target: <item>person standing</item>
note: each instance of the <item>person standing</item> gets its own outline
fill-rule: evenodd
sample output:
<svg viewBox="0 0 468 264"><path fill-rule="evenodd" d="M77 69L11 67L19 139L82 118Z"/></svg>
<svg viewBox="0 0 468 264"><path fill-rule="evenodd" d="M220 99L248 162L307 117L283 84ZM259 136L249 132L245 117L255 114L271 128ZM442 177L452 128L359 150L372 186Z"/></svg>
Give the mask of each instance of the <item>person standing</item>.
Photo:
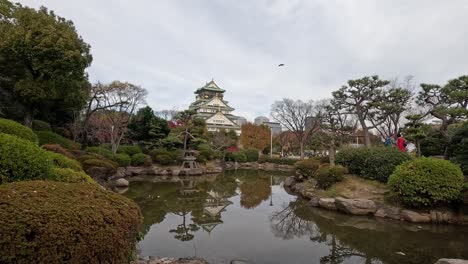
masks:
<svg viewBox="0 0 468 264"><path fill-rule="evenodd" d="M400 151L405 152L406 152L406 146L407 144L405 140L401 134L399 132L397 140L397 146Z"/></svg>

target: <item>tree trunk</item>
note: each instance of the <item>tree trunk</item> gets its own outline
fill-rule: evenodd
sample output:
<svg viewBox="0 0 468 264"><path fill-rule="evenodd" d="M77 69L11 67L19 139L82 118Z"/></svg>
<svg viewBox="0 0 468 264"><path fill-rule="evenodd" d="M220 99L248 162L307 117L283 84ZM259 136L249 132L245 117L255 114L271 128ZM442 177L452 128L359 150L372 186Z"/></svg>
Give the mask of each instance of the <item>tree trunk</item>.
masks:
<svg viewBox="0 0 468 264"><path fill-rule="evenodd" d="M33 110L31 109L29 110L27 110L24 118L24 125L30 128L32 128L33 116Z"/></svg>
<svg viewBox="0 0 468 264"><path fill-rule="evenodd" d="M368 128L365 122L365 120L361 119L359 121L361 125L364 135L364 143L366 147L370 147L371 145L370 137L368 132Z"/></svg>
<svg viewBox="0 0 468 264"><path fill-rule="evenodd" d="M335 165L335 150L336 152L334 142L332 139L332 145L330 145L329 150L329 157L330 167L336 166Z"/></svg>
<svg viewBox="0 0 468 264"><path fill-rule="evenodd" d="M300 159L304 159L304 157L303 146L304 144L301 140L300 145Z"/></svg>

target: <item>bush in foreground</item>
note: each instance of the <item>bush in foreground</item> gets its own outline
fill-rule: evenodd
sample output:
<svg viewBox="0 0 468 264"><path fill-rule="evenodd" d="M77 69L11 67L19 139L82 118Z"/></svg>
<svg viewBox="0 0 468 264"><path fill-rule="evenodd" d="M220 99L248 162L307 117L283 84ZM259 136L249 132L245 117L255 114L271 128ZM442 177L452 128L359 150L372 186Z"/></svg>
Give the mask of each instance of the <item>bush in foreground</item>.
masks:
<svg viewBox="0 0 468 264"><path fill-rule="evenodd" d="M340 150L337 154L336 159L337 163L348 168L349 172L360 176L367 179L377 180L386 183L389 177L393 172L397 166L410 159L409 155L400 151L396 148L390 147L374 147L370 148L349 148Z"/></svg>
<svg viewBox="0 0 468 264"><path fill-rule="evenodd" d="M31 141L32 142L37 144L38 140L37 136L34 133L31 129L16 122L11 120L0 118L0 133L14 135L20 138Z"/></svg>
<svg viewBox="0 0 468 264"><path fill-rule="evenodd" d="M137 205L132 201L118 194L106 191L93 184L83 183L66 183L47 181L30 181L9 184L0 186L0 217L2 224L0 231L0 263L128 263L134 250L138 228L141 223L141 214Z"/></svg>
<svg viewBox="0 0 468 264"><path fill-rule="evenodd" d="M15 136L0 133L0 182L10 182L37 179L46 179L52 166L52 162L49 158L47 151L41 148L34 143L28 140L19 138Z"/></svg>
<svg viewBox="0 0 468 264"><path fill-rule="evenodd" d="M426 158L424 157L408 161L397 167L395 171L389 178L388 184L394 197L400 200L405 205L409 207L430 207L451 202L459 198L463 187L463 182L464 178L461 169L456 165L448 161L434 158Z"/></svg>
<svg viewBox="0 0 468 264"><path fill-rule="evenodd" d="M80 145L77 143L60 135L50 131L37 131L35 132L39 139L39 143L40 145L51 144L56 144L60 145L66 149L71 150L75 150L80 148Z"/></svg>

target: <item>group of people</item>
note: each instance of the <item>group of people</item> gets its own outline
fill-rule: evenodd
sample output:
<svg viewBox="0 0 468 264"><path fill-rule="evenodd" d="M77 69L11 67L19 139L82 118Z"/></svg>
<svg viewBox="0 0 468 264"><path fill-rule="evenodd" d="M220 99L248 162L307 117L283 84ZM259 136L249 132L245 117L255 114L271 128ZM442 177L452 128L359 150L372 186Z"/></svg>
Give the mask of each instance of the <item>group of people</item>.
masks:
<svg viewBox="0 0 468 264"><path fill-rule="evenodd" d="M394 134L388 136L384 142L385 146L396 146L400 151L405 152L407 151L407 143L406 141L401 134L402 133L398 133L396 140L395 142L395 139Z"/></svg>

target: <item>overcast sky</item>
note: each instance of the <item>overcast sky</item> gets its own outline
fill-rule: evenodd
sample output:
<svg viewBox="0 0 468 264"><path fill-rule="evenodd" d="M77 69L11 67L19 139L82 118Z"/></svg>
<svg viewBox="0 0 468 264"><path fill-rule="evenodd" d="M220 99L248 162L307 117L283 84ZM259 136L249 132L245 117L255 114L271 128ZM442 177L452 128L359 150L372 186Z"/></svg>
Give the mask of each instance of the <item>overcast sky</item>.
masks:
<svg viewBox="0 0 468 264"><path fill-rule="evenodd" d="M185 109L194 99L194 91L213 78L220 87L226 90L225 99L237 110L233 113L252 119L259 115L269 116L271 103L284 97L306 100L317 100L330 97L331 93L351 79L376 74L385 79L413 75L416 82L435 83L443 84L446 80L468 73L468 0L441 1L437 0L357 0L353 1L311 0L225 0L119 0L21 0L22 4L34 7L45 6L62 16L74 22L79 33L92 47L93 62L88 71L92 82L128 81L140 85L149 91L148 104L154 109ZM286 67L276 67L280 63L284 63Z"/></svg>

